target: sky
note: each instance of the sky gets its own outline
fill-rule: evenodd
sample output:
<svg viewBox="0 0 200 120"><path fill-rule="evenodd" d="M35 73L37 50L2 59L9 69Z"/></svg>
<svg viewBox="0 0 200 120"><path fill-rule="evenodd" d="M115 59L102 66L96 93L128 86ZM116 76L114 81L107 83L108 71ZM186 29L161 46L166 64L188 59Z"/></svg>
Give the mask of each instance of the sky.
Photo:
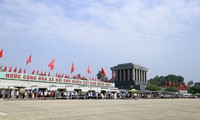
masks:
<svg viewBox="0 0 200 120"><path fill-rule="evenodd" d="M51 74L62 73L70 74L72 62L74 63L75 69L74 74L81 74L89 77L86 70L89 64L92 72L91 76L95 77L98 71L103 67L106 72L108 77L111 78L111 72L110 68L119 64L131 62L149 68L148 75L148 79L158 76L165 76L171 74L180 75L184 77L186 82L192 80L196 83L200 81L200 0L110 0L0 0L0 49L4 49L4 54L2 59L0 59L0 64L21 68L26 68L29 73L35 69L42 71L50 71L48 65L54 57L55 59L55 67ZM26 66L26 61L30 54L32 55L32 62Z"/></svg>

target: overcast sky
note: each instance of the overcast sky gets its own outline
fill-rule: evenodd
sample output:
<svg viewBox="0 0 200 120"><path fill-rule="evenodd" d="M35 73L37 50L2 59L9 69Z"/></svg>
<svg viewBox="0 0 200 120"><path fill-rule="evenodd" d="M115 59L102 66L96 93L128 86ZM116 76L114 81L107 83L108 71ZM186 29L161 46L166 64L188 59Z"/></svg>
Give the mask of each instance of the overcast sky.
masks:
<svg viewBox="0 0 200 120"><path fill-rule="evenodd" d="M4 48L4 55L0 62L3 65L21 68L26 67L29 73L34 69L45 71L49 71L48 63L55 57L55 68L52 74L59 73L70 73L72 61L75 66L75 70L74 74L80 73L87 76L87 66L90 65L92 76L96 76L98 70L103 67L111 79L111 72L110 67L123 63L127 63L131 62L149 68L148 79L152 77L171 74L180 75L184 77L186 81L192 80L195 82L200 81L200 0L111 0L0 0L0 49ZM26 60L31 53L32 55L32 62L26 66Z"/></svg>

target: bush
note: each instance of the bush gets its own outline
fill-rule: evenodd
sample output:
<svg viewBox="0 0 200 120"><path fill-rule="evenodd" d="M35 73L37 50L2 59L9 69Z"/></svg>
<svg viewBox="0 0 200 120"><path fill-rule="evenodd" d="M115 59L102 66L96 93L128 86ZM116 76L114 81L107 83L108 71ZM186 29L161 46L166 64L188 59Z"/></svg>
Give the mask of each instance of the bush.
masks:
<svg viewBox="0 0 200 120"><path fill-rule="evenodd" d="M151 85L149 85L144 89L152 91L157 91L161 90L161 86L160 88L159 86L150 84Z"/></svg>
<svg viewBox="0 0 200 120"><path fill-rule="evenodd" d="M199 99L200 97L200 93L198 93L194 95L197 96Z"/></svg>
<svg viewBox="0 0 200 120"><path fill-rule="evenodd" d="M196 94L196 93L200 93L200 86L198 85L196 85L189 88L189 93Z"/></svg>
<svg viewBox="0 0 200 120"><path fill-rule="evenodd" d="M166 89L166 91L173 92L178 92L179 90L175 87L170 87Z"/></svg>

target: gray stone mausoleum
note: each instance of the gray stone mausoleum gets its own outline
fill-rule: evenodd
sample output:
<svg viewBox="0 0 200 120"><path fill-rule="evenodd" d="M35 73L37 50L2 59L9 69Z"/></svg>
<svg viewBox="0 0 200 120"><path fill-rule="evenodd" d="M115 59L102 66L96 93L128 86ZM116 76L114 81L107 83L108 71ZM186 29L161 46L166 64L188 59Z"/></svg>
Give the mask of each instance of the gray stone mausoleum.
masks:
<svg viewBox="0 0 200 120"><path fill-rule="evenodd" d="M131 63L127 63L123 64L118 64L117 66L111 67L111 70L115 72L115 80L114 80L116 87L118 87L120 89L128 89L135 88L140 90L144 90L147 84L147 76L148 68L138 65Z"/></svg>

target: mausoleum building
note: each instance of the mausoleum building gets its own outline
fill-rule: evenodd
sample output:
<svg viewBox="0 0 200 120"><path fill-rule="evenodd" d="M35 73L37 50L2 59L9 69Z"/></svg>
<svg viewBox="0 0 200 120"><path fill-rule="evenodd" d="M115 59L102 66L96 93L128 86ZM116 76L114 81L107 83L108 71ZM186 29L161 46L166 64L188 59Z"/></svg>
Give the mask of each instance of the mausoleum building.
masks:
<svg viewBox="0 0 200 120"><path fill-rule="evenodd" d="M117 66L111 67L111 69L114 73L115 71L115 81L114 79L116 87L120 89L125 89L138 88L139 90L143 90L144 88L147 84L147 76L148 68L146 68L146 67L131 63L127 63L123 64L118 64Z"/></svg>

